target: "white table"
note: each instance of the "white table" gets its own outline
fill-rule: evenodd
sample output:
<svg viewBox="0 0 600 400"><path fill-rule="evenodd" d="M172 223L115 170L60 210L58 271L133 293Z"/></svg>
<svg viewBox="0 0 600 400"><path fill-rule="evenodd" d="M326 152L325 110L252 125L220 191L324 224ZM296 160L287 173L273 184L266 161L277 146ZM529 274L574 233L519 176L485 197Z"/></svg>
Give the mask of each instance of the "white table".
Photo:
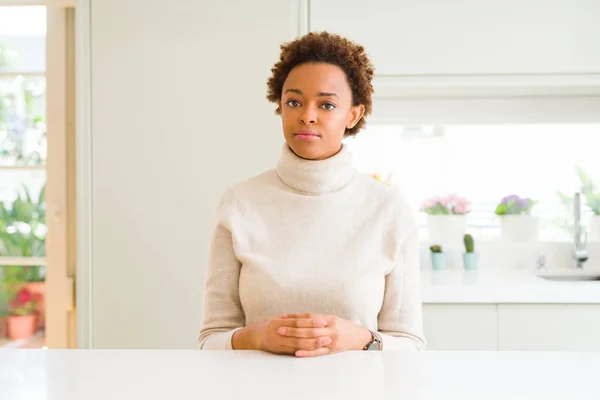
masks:
<svg viewBox="0 0 600 400"><path fill-rule="evenodd" d="M172 399L277 399L281 400L334 399L485 399L568 399L573 400L600 399L600 353L484 352L425 352L414 355L398 352L348 352L310 359L302 359L251 351L145 350L28 350L9 349L0 351L0 400L25 399L69 400Z"/></svg>

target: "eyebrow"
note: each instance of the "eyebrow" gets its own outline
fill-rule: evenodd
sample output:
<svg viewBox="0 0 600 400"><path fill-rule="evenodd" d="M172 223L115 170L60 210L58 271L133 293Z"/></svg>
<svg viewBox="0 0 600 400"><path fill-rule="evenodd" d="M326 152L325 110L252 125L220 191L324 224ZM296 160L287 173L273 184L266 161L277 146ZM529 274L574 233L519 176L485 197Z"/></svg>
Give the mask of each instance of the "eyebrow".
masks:
<svg viewBox="0 0 600 400"><path fill-rule="evenodd" d="M336 97L340 98L339 97L338 95L334 93L324 92L320 92L319 91L318 96L322 97L329 96ZM299 89L289 89L284 92L286 93L291 92L296 93L300 95L303 95L302 91Z"/></svg>

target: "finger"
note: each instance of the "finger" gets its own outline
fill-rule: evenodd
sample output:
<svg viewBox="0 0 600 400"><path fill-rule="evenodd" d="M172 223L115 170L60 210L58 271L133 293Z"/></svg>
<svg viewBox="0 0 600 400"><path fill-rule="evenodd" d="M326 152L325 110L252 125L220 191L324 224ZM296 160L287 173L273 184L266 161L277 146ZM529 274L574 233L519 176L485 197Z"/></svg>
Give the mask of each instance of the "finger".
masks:
<svg viewBox="0 0 600 400"><path fill-rule="evenodd" d="M298 350L314 350L328 345L332 343L332 339L326 336L322 337L312 338L297 338L285 337L281 336L278 344L288 347L292 347Z"/></svg>
<svg viewBox="0 0 600 400"><path fill-rule="evenodd" d="M281 326L303 328L318 328L327 326L327 321L325 319L303 318L287 318L281 320Z"/></svg>
<svg viewBox="0 0 600 400"><path fill-rule="evenodd" d="M261 350L277 354L289 354L294 355L298 348L286 345L282 343L281 344L281 340L277 339L275 340L266 340L260 343L260 350Z"/></svg>
<svg viewBox="0 0 600 400"><path fill-rule="evenodd" d="M281 354L294 355L297 350L298 352L298 349L296 348L283 345L278 345L272 348L266 348L261 350L263 350L277 354Z"/></svg>
<svg viewBox="0 0 600 400"><path fill-rule="evenodd" d="M328 328L305 328L287 327L281 326L277 331L280 335L289 337L304 338L314 338L324 336L329 336L332 330Z"/></svg>
<svg viewBox="0 0 600 400"><path fill-rule="evenodd" d="M331 349L327 347L323 347L318 349L312 350L300 350L295 353L295 356L300 358L304 358L315 357L333 353Z"/></svg>

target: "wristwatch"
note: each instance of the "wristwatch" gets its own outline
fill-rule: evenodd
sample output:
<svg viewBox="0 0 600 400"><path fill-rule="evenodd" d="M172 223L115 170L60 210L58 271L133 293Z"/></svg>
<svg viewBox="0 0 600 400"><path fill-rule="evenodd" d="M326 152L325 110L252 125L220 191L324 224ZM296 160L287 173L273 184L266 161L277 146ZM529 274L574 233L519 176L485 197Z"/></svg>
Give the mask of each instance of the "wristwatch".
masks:
<svg viewBox="0 0 600 400"><path fill-rule="evenodd" d="M362 349L365 350L373 350L378 351L382 349L382 342L380 336L376 333L370 330L372 338L370 342Z"/></svg>

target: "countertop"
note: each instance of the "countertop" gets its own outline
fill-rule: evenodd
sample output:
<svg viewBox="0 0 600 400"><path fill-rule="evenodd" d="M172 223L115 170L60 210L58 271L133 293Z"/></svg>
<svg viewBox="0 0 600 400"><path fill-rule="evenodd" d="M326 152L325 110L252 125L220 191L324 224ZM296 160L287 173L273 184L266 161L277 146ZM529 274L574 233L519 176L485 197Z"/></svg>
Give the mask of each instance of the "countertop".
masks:
<svg viewBox="0 0 600 400"><path fill-rule="evenodd" d="M500 304L504 303L589 304L600 304L600 281L551 281L535 276L534 272L509 269L490 271L483 270L467 271L463 269L449 269L440 271L428 270L421 270L422 292L423 304L448 303L485 303Z"/></svg>
<svg viewBox="0 0 600 400"><path fill-rule="evenodd" d="M0 396L1 400L42 399L81 400L160 399L276 399L280 400L353 399L458 399L462 400L479 399L574 399L579 400L600 399L600 386L596 383L600 368L600 353L488 352L424 352L417 354L398 352L347 352L310 359L302 359L253 351L143 350L26 350L8 349L0 351Z"/></svg>

